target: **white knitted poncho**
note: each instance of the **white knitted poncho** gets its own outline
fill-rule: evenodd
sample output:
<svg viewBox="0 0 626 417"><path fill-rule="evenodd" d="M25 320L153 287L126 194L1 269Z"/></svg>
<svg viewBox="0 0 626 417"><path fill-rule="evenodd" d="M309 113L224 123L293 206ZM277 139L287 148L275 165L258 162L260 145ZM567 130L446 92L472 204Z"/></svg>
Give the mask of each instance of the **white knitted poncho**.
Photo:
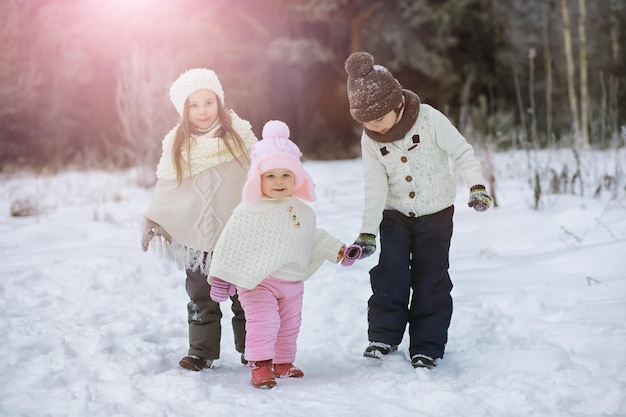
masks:
<svg viewBox="0 0 626 417"><path fill-rule="evenodd" d="M151 204L143 215L158 224L171 236L173 241L169 242L162 238L154 238L151 245L182 268L193 269L200 268L204 273L208 272L208 262L203 262L204 254L212 251L219 235L233 210L241 200L241 191L247 175L247 167L240 166L221 139L215 137L217 126L209 132L196 136L190 152L191 170L183 169L183 179L181 184L177 185L175 172L172 161L172 143L176 129L171 130L163 141L163 152L157 168L157 182ZM252 131L250 124L231 111L233 126L243 139L248 152L257 139Z"/></svg>
<svg viewBox="0 0 626 417"><path fill-rule="evenodd" d="M325 259L336 264L339 252L344 243L335 238L323 229L316 228L315 215L312 208L299 199L294 197L279 199L263 198L254 204L242 203L236 208L222 232L214 249L209 272L209 282L216 277L248 289L254 288L269 275L286 280L295 281L303 281L310 277L321 265Z"/></svg>

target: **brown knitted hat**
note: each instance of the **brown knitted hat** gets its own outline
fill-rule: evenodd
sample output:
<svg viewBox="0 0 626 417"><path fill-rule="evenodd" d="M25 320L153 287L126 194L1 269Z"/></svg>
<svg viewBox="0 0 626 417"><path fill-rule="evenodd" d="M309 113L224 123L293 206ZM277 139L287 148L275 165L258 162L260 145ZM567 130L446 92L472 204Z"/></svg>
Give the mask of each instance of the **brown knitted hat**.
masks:
<svg viewBox="0 0 626 417"><path fill-rule="evenodd" d="M387 68L374 64L374 58L371 54L364 52L354 52L345 60L345 69L348 75L347 88L351 115L357 122L364 123L381 118L395 108L402 100L402 88L400 84L393 76Z"/></svg>

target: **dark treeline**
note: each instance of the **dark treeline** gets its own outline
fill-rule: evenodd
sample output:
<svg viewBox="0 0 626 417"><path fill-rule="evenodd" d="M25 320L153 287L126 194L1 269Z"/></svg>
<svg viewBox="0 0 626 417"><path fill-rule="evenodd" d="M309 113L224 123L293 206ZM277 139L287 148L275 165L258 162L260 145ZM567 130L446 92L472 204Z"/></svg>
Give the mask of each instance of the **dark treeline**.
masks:
<svg viewBox="0 0 626 417"><path fill-rule="evenodd" d="M626 2L622 0L410 0L379 1L365 0L132 0L6 0L0 3L0 61L0 163L2 167L125 166L156 163L162 138L178 120L167 94L170 84L183 70L197 66L215 69L225 88L226 104L252 123L257 134L268 119L282 119L290 125L293 137L308 158L356 157L359 131L349 115L345 86L344 59L354 50L367 50L394 73L405 88L413 89L424 101L445 111L471 140L494 149L556 145L604 147L624 145L626 130L626 76L623 47L626 43Z"/></svg>

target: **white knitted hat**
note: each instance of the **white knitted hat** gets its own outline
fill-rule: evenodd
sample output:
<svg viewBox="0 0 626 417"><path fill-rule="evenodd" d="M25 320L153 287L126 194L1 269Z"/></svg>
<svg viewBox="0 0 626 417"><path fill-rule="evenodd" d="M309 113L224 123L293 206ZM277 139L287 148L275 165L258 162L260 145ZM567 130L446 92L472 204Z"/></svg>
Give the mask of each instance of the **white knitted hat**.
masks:
<svg viewBox="0 0 626 417"><path fill-rule="evenodd" d="M174 82L170 88L170 98L175 108L182 118L185 102L189 96L196 91L202 89L207 89L211 90L218 96L224 106L224 92L221 84L215 72L211 70L203 68L196 68L188 70L180 75Z"/></svg>

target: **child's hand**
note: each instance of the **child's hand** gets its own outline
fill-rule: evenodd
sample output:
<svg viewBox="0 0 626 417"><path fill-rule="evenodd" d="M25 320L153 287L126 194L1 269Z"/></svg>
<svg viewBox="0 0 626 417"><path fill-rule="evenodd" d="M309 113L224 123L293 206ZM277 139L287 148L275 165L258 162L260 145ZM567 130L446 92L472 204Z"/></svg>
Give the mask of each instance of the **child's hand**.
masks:
<svg viewBox="0 0 626 417"><path fill-rule="evenodd" d="M143 233L141 240L141 248L145 253L150 245L150 241L156 236L161 236L163 233L163 231L159 225L148 218L146 221L146 229Z"/></svg>
<svg viewBox="0 0 626 417"><path fill-rule="evenodd" d="M343 259L341 263L344 266L351 266L355 261L361 257L362 251L361 245L352 244L346 248Z"/></svg>
<svg viewBox="0 0 626 417"><path fill-rule="evenodd" d="M227 300L230 296L234 296L236 292L236 286L228 282L221 280L220 278L214 277L211 286L210 294L210 298L214 301L219 303Z"/></svg>
<svg viewBox="0 0 626 417"><path fill-rule="evenodd" d="M470 191L470 195L469 199L468 206L479 212L485 211L491 206L492 200L491 196L487 192L484 186L480 185L476 185L471 187Z"/></svg>
<svg viewBox="0 0 626 417"><path fill-rule="evenodd" d="M142 237L141 243L143 252L147 252L150 242L153 238L155 234L154 228L146 228Z"/></svg>
<svg viewBox="0 0 626 417"><path fill-rule="evenodd" d="M365 233L361 233L357 238L353 244L360 246L362 250L361 258L365 258L373 254L376 250L376 236L372 234Z"/></svg>
<svg viewBox="0 0 626 417"><path fill-rule="evenodd" d="M337 261L338 262L342 261L344 258L346 249L346 245L344 244L340 249L338 254Z"/></svg>

